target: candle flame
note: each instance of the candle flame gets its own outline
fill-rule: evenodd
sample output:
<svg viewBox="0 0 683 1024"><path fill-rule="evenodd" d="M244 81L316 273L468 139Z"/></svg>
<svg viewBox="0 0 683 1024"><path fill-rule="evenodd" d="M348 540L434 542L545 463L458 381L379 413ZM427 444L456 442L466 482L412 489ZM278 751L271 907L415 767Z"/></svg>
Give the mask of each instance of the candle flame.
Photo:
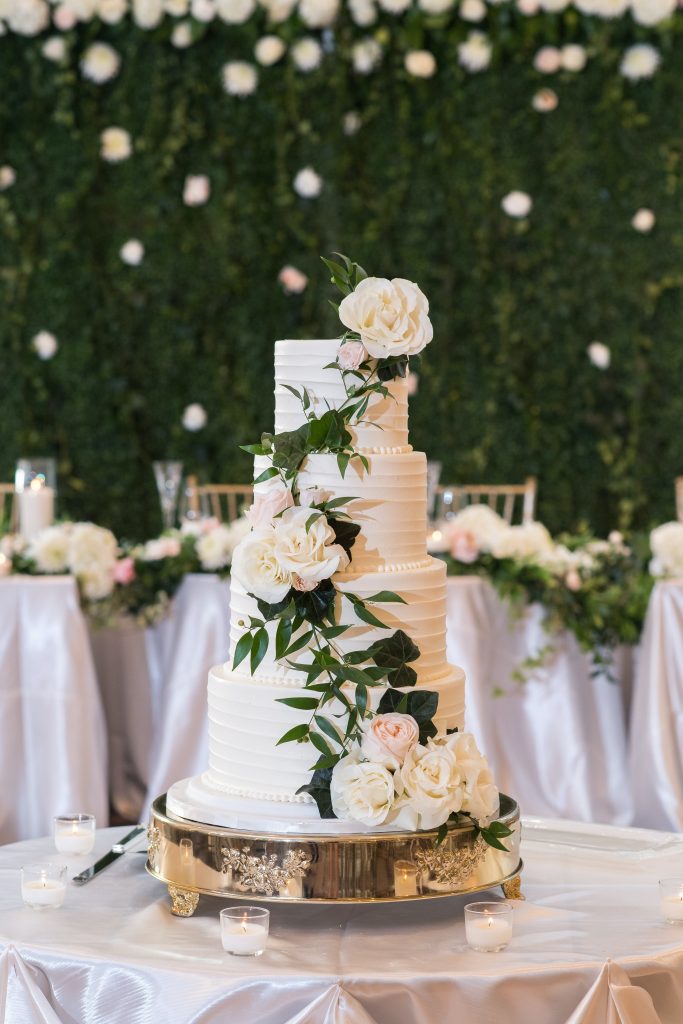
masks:
<svg viewBox="0 0 683 1024"><path fill-rule="evenodd" d="M247 913L245 912L243 916L242 921L241 923L243 932L246 934L247 930Z"/></svg>
<svg viewBox="0 0 683 1024"><path fill-rule="evenodd" d="M44 487L44 482L43 478L39 477L35 477L30 484L30 490L35 492L40 490Z"/></svg>

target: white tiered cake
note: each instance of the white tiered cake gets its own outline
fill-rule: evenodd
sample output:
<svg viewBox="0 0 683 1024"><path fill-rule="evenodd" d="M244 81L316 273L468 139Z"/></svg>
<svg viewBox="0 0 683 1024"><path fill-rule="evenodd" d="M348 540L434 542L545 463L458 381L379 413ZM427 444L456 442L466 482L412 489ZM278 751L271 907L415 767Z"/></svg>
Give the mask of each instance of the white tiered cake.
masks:
<svg viewBox="0 0 683 1024"><path fill-rule="evenodd" d="M407 384L400 378L388 382L389 395L372 394L362 422L349 427L354 449L367 458L367 469L354 457L342 477L335 454L310 454L296 477L299 494L313 487L328 498L351 497L344 509L360 528L348 567L334 575L334 587L366 599L384 590L395 592L406 603L377 603L372 606L387 627L386 631L359 619L349 599L337 597L336 620L354 626L336 641L341 652L369 648L379 638L402 629L419 648L416 688L438 693L438 708L434 721L440 735L464 728L464 672L446 662L446 564L426 554L426 457L409 446ZM236 649L251 619L259 615L257 604L233 573L231 594L230 663L212 668L209 678L209 769L203 776L178 783L169 791L167 803L169 814L226 827L316 832L365 831L358 823L321 819L312 796L296 791L310 780L315 754L308 743L277 744L283 734L310 715L278 702L279 698L306 696L301 672L275 657L275 622L266 624L271 641L266 654L252 676L247 660L232 668ZM307 421L300 402L287 386L306 390L312 403L308 416L339 408L349 397L336 361L340 340L285 341L275 343L275 433L294 430ZM310 652L305 648L286 660L295 663L310 661ZM257 475L269 464L267 457L256 456ZM369 694L375 708L381 694L380 687ZM269 481L257 485L257 492L267 490Z"/></svg>

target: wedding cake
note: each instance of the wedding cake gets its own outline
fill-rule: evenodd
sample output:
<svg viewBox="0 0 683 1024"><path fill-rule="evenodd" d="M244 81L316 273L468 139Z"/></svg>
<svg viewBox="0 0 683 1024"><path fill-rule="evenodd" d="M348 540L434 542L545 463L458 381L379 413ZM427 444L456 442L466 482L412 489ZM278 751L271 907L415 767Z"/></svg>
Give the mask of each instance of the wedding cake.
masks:
<svg viewBox="0 0 683 1024"><path fill-rule="evenodd" d="M209 765L204 775L177 784L168 792L168 813L222 826L280 832L331 832L438 828L465 813L485 832L498 811L498 794L486 762L464 730L464 673L446 659L446 563L427 555L426 457L408 444L407 357L425 347L432 335L426 298L412 282L369 278L347 259L330 267L345 296L339 314L348 331L340 340L282 340L275 343L275 428L247 449L255 454L255 499L249 514L252 530L235 551L231 572L230 661L211 670L208 683Z"/></svg>

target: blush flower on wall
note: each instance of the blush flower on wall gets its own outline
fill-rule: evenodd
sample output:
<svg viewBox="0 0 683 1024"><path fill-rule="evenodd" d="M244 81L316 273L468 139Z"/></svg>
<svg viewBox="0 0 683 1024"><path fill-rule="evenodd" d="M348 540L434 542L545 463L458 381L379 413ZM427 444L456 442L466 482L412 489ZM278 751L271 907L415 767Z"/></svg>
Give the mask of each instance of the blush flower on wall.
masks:
<svg viewBox="0 0 683 1024"><path fill-rule="evenodd" d="M378 42L372 36L368 36L353 45L351 53L353 68L357 73L366 75L371 73L378 65L382 56L382 49Z"/></svg>
<svg viewBox="0 0 683 1024"><path fill-rule="evenodd" d="M105 23L111 25L118 24L128 12L128 4L127 0L99 0L98 9L98 17Z"/></svg>
<svg viewBox="0 0 683 1024"><path fill-rule="evenodd" d="M0 168L0 191L4 191L13 186L16 181L16 171L11 165L2 165Z"/></svg>
<svg viewBox="0 0 683 1024"><path fill-rule="evenodd" d="M185 407L182 416L182 425L187 431L196 432L202 429L206 424L208 419L207 414L203 406L198 403L191 403Z"/></svg>
<svg viewBox="0 0 683 1024"><path fill-rule="evenodd" d="M287 294L300 294L306 289L308 282L308 276L292 265L283 266L278 275L278 281L281 285Z"/></svg>
<svg viewBox="0 0 683 1024"><path fill-rule="evenodd" d="M255 45L254 50L254 55L257 62L263 66L271 66L277 63L283 56L286 50L286 44L279 36L273 35L267 35L260 38Z"/></svg>
<svg viewBox="0 0 683 1024"><path fill-rule="evenodd" d="M182 49L192 46L193 38L192 25L190 21L183 21L175 25L171 35L171 44L177 48Z"/></svg>
<svg viewBox="0 0 683 1024"><path fill-rule="evenodd" d="M661 61L660 52L650 44L643 43L631 46L624 53L619 69L621 74L629 80L633 81L653 77Z"/></svg>
<svg viewBox="0 0 683 1024"><path fill-rule="evenodd" d="M216 10L219 18L229 24L241 24L247 21L252 15L256 8L255 0L216 0Z"/></svg>
<svg viewBox="0 0 683 1024"><path fill-rule="evenodd" d="M527 193L517 190L513 190L504 196L500 203L503 210L508 216L519 219L527 217L533 206L533 201Z"/></svg>
<svg viewBox="0 0 683 1024"><path fill-rule="evenodd" d="M476 30L469 33L465 41L458 45L458 60L461 66L471 73L483 72L490 64L492 53L492 47L488 36L483 32Z"/></svg>
<svg viewBox="0 0 683 1024"><path fill-rule="evenodd" d="M64 60L67 52L67 48L65 40L60 36L50 36L43 44L41 48L42 55L47 59L55 63L59 63Z"/></svg>
<svg viewBox="0 0 683 1024"><path fill-rule="evenodd" d="M598 341L594 341L587 347L587 352L590 362L597 368L603 370L607 369L610 365L611 359L611 352L609 347L605 344Z"/></svg>
<svg viewBox="0 0 683 1024"><path fill-rule="evenodd" d="M222 70L223 88L230 95L244 99L255 91L258 81L258 73L254 65L248 62L239 60L229 62L224 65Z"/></svg>
<svg viewBox="0 0 683 1024"><path fill-rule="evenodd" d="M45 330L40 330L32 339L32 346L39 358L44 361L52 359L58 350L58 341L54 334Z"/></svg>
<svg viewBox="0 0 683 1024"><path fill-rule="evenodd" d="M308 199L316 198L320 195L323 185L323 181L320 175L311 167L307 166L299 171L295 176L293 182L293 186L295 191L300 197Z"/></svg>
<svg viewBox="0 0 683 1024"><path fill-rule="evenodd" d="M377 12L374 0L349 0L349 9L352 19L357 26L366 28L374 24L377 20Z"/></svg>
<svg viewBox="0 0 683 1024"><path fill-rule="evenodd" d="M477 23L482 21L486 16L487 11L485 3L481 0L462 0L458 9L459 16L464 20L471 23Z"/></svg>
<svg viewBox="0 0 683 1024"><path fill-rule="evenodd" d="M560 50L556 47L552 46L545 46L538 50L534 58L533 63L534 69L543 74L552 74L557 72L562 66L562 59Z"/></svg>
<svg viewBox="0 0 683 1024"><path fill-rule="evenodd" d="M553 90L548 88L544 88L537 91L532 98L532 106L536 111L545 113L554 111L557 107L559 103L558 95Z"/></svg>
<svg viewBox="0 0 683 1024"><path fill-rule="evenodd" d="M437 67L437 63L435 57L430 51L424 50L411 50L406 53L404 63L407 72L414 77L423 78L430 78L436 73Z"/></svg>
<svg viewBox="0 0 683 1024"><path fill-rule="evenodd" d="M585 68L587 61L587 53L585 47L578 44L567 44L561 48L560 55L561 65L562 69L571 72L580 72Z"/></svg>
<svg viewBox="0 0 683 1024"><path fill-rule="evenodd" d="M143 259L145 254L144 245L137 239L130 239L123 245L119 251L119 256L123 262L130 266L139 266Z"/></svg>
<svg viewBox="0 0 683 1024"><path fill-rule="evenodd" d="M100 155L106 161L112 163L116 163L129 158L132 152L132 142L131 137L128 131L122 128L115 126L111 126L100 133Z"/></svg>
<svg viewBox="0 0 683 1024"><path fill-rule="evenodd" d="M649 233L654 227L656 220L654 212L648 208L641 208L636 211L630 223L634 229L641 233Z"/></svg>
<svg viewBox="0 0 683 1024"><path fill-rule="evenodd" d="M97 84L103 84L112 79L119 73L121 59L117 51L107 43L95 42L87 48L80 62L81 72L83 77Z"/></svg>
<svg viewBox="0 0 683 1024"><path fill-rule="evenodd" d="M197 206L205 204L210 197L211 186L209 177L205 174L193 175L191 174L186 176L183 190L183 201L186 206Z"/></svg>
<svg viewBox="0 0 683 1024"><path fill-rule="evenodd" d="M308 73L318 68L323 60L323 49L319 42L314 38L309 35L300 39L293 44L290 51L292 59L297 68L303 72Z"/></svg>
<svg viewBox="0 0 683 1024"><path fill-rule="evenodd" d="M311 28L325 28L330 26L336 18L339 10L339 0L299 0L298 13L304 23Z"/></svg>

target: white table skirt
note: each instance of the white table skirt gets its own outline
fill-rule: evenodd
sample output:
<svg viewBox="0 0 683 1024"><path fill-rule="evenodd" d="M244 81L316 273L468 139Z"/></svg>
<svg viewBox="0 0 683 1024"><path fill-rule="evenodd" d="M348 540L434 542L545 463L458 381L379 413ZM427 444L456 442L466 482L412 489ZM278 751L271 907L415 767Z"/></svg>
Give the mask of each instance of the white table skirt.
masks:
<svg viewBox="0 0 683 1024"><path fill-rule="evenodd" d="M657 878L681 872L682 838L635 830L538 822L525 829L523 841L525 903L516 903L513 943L502 954L477 954L465 945L462 909L467 897L383 906L320 907L272 906L271 936L267 951L260 959L233 958L220 949L218 914L222 902L204 896L193 919L172 918L163 886L143 871L143 855L132 850L85 887L69 887L64 908L41 914L21 905L19 868L22 863L54 857L49 840L34 840L0 850L0 1019L9 1024L136 1024L225 1024L438 1024L455 1020L462 1024L679 1024L683 1018L683 926L668 926L659 917ZM97 855L126 830L98 833Z"/></svg>
<svg viewBox="0 0 683 1024"><path fill-rule="evenodd" d="M657 582L651 597L640 647L637 654L632 709L629 758L630 780L638 824L650 827L683 830L683 580Z"/></svg>
<svg viewBox="0 0 683 1024"><path fill-rule="evenodd" d="M75 810L94 813L100 825L108 822L106 729L85 621L80 608L75 581L70 577L13 577L0 580L0 780L0 843L51 832L53 815Z"/></svg>

